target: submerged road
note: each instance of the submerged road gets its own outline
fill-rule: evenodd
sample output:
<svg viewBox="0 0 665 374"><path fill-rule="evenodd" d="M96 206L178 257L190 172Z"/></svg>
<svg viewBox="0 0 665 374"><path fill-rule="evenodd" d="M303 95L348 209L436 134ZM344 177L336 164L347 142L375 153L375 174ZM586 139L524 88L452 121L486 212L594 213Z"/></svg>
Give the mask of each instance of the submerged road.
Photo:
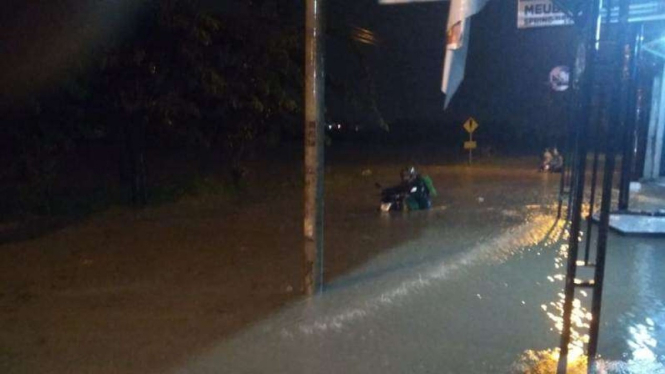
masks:
<svg viewBox="0 0 665 374"><path fill-rule="evenodd" d="M5 244L0 249L0 373L42 374L283 373L287 374L422 373L551 373L558 347L567 232L564 223L554 221L558 176L536 173L529 161L503 159L472 166L431 164L421 169L432 177L440 194L430 212L380 215L375 181L387 186L398 178L399 165L388 161L380 163L352 155L350 163L332 162L326 172L326 291L311 300L297 300L301 269L301 189L292 181L301 175L288 164L274 165L253 184L262 187L241 202L205 196L140 211L113 210L31 240ZM608 373L665 374L665 305L665 246L662 239L637 239L610 236L599 350ZM589 295L579 291L575 305L574 357L582 352L588 321Z"/></svg>
<svg viewBox="0 0 665 374"><path fill-rule="evenodd" d="M433 211L383 216L363 211L348 215L353 227L373 219L397 232L419 225L418 235L391 248L355 271L331 280L322 295L295 304L212 346L181 364L173 373L500 373L525 372L537 365L551 366L556 360L554 349L558 347L567 233L564 224L555 220L556 178L523 170L509 169L440 171L430 167L430 172L443 195ZM657 239L628 239L614 236L610 238L602 320L600 350L607 372L626 373L665 373L665 309L663 303L665 295L665 245ZM589 294L577 292L574 355L581 353L588 323Z"/></svg>

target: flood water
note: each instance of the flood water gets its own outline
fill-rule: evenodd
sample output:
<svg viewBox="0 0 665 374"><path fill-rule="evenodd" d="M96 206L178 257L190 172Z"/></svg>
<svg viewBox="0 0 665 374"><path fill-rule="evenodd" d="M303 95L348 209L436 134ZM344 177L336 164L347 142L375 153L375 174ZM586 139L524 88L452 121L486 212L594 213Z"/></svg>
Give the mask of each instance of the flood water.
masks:
<svg viewBox="0 0 665 374"><path fill-rule="evenodd" d="M554 220L558 178L519 169L445 169L428 168L442 195L432 211L383 216L362 206L347 214L344 222L351 227L388 227L392 233L410 233L408 237L354 271L329 280L322 295L293 305L214 345L183 363L173 373L499 373L528 372L535 367L554 369L560 332L568 232L564 222ZM665 309L663 303L665 295L665 242L661 239L624 238L612 234L609 243L602 311L599 352L602 357L601 367L609 373L665 373ZM576 291L572 359L574 366L584 347L590 315L590 291ZM336 237L327 237L327 259L352 239L333 231ZM347 235L360 235L352 230Z"/></svg>

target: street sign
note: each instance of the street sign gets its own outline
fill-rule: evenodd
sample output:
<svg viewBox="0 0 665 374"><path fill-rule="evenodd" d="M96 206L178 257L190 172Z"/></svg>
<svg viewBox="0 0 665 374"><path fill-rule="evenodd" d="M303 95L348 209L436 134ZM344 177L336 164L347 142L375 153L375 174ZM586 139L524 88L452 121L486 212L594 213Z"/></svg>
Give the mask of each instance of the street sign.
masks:
<svg viewBox="0 0 665 374"><path fill-rule="evenodd" d="M573 25L574 21L569 14L577 14L584 9L585 4L585 0L518 0L517 26L521 29L542 27ZM630 0L628 21L632 23L639 22L660 21L665 20L665 1L661 0ZM619 7L618 2L606 2L600 14L605 23L609 12L610 23L619 23Z"/></svg>
<svg viewBox="0 0 665 374"><path fill-rule="evenodd" d="M471 117L465 122L463 126L466 131L471 134L479 127L479 125L474 118Z"/></svg>
<svg viewBox="0 0 665 374"><path fill-rule="evenodd" d="M479 125L476 120L472 116L464 123L463 127L469 134L469 140L464 142L464 149L469 151L469 164L472 164L473 158L473 150L477 148L477 142L473 140L473 133L478 129Z"/></svg>
<svg viewBox="0 0 665 374"><path fill-rule="evenodd" d="M574 23L573 19L568 16L564 11L551 0L518 0L518 28L525 28L569 25Z"/></svg>
<svg viewBox="0 0 665 374"><path fill-rule="evenodd" d="M552 69L549 75L549 80L550 86L553 91L560 92L566 91L569 87L570 81L570 68L567 66L557 66Z"/></svg>

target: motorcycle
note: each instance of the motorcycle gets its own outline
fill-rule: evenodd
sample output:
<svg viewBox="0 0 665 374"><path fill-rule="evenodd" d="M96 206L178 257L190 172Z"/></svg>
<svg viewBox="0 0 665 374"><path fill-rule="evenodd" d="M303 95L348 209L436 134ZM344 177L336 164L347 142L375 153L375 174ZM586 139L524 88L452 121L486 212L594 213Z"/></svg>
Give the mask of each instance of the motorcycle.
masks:
<svg viewBox="0 0 665 374"><path fill-rule="evenodd" d="M404 191L400 191L396 188L386 188L381 191L380 210L383 212L398 211L402 211L404 206L407 195Z"/></svg>
<svg viewBox="0 0 665 374"><path fill-rule="evenodd" d="M400 186L382 189L381 192L380 209L382 212L401 211L412 210L427 209L431 203L427 203L427 207L419 207L415 208L409 205L407 201L410 195L416 193L419 187L412 186L408 192ZM376 185L380 188L380 185Z"/></svg>

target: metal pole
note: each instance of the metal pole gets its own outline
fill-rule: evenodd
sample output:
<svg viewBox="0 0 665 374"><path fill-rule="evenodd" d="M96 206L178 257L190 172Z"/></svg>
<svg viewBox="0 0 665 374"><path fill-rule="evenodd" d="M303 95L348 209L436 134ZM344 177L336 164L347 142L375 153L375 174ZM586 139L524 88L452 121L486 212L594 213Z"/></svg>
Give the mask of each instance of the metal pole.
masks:
<svg viewBox="0 0 665 374"><path fill-rule="evenodd" d="M561 172L559 190L558 202L557 215L557 220L561 219L562 211L563 199L565 183L565 178L568 160L564 159L564 163Z"/></svg>
<svg viewBox="0 0 665 374"><path fill-rule="evenodd" d="M630 59L627 67L630 71L629 106L627 113L623 142L621 174L620 179L618 210L628 210L630 197L629 192L633 171L633 164L635 157L635 144L637 137L638 114L637 95L640 84L639 80L640 74L639 70L638 57L641 53L644 30L644 24L640 24L634 31L633 44L629 54L624 57Z"/></svg>
<svg viewBox="0 0 665 374"><path fill-rule="evenodd" d="M471 147L469 150L469 165L472 165L473 157L473 150ZM469 140L470 144L473 140L473 132L470 132L469 135L470 136Z"/></svg>
<svg viewBox="0 0 665 374"><path fill-rule="evenodd" d="M565 374L567 370L569 346L571 334L571 318L575 288L574 281L576 274L576 264L579 246L579 234L581 223L582 206L584 195L584 189L587 149L587 141L586 137L590 119L591 100L593 91L593 84L595 80L595 68L597 49L597 37L600 33L600 0L593 0L586 12L586 18L583 41L585 53L585 67L581 77L580 94L580 114L578 123L580 127L580 134L578 146L575 196L572 208L572 219L570 230L567 264L567 274L565 284L565 297L563 311L563 322L560 349L560 355L557 370L557 374Z"/></svg>
<svg viewBox="0 0 665 374"><path fill-rule="evenodd" d="M593 215L595 207L599 160L600 143L601 135L603 128L602 123L609 116L605 117L602 115L604 114L602 110L598 109L596 113L597 117L594 136L593 140L595 144L594 151L592 171L591 186L589 206L589 213L587 217L587 226L584 257L584 265L588 266L589 262L593 224ZM601 7L606 5L606 11L605 16L609 25L611 18L612 1L607 1L607 5L601 2ZM605 135L605 148L607 151L607 143L609 139L606 133ZM598 100L601 102L600 107L606 96L602 95L603 100Z"/></svg>
<svg viewBox="0 0 665 374"><path fill-rule="evenodd" d="M589 214L587 217L587 225L584 258L584 263L587 267L589 265L589 261L592 231L593 229L593 215L595 202L599 157L599 135L601 131L601 116L598 115L595 128L595 134L593 139L596 144L594 148L593 164L592 169L591 188L589 206Z"/></svg>
<svg viewBox="0 0 665 374"><path fill-rule="evenodd" d="M305 294L310 296L322 290L323 234L323 214L324 142L323 104L324 96L323 39L323 17L322 8L324 0L307 0L306 4L305 41L305 94L304 169L304 249L305 269L304 290Z"/></svg>
<svg viewBox="0 0 665 374"><path fill-rule="evenodd" d="M572 212L573 198L574 198L577 185L577 165L574 160L577 160L579 152L580 136L580 128L582 127L580 123L580 117L578 113L575 117L575 136L572 149L571 156L570 155L571 163L569 173L569 182L568 191L569 189L566 217L567 215L567 221L570 221L572 217ZM579 93L575 101L579 101ZM579 106L576 110L579 112Z"/></svg>
<svg viewBox="0 0 665 374"><path fill-rule="evenodd" d="M612 188L615 160L614 131L608 127L606 158L603 182L603 193L601 205L599 229L596 253L596 263L591 311L592 319L590 323L588 353L588 374L596 373L596 357L598 345L601 307L608 234L609 234L609 222L612 197ZM629 6L629 0L621 0L620 5L620 17L618 37L617 58L624 57L624 68L618 76L618 82L614 101L612 106L613 112L611 123L618 134L626 125L627 96L629 89L630 71L629 67L631 63L630 51L625 50L625 46L629 46L625 39L625 30L628 26Z"/></svg>
<svg viewBox="0 0 665 374"><path fill-rule="evenodd" d="M561 175L559 189L559 194L557 214L557 220L561 219L562 213L562 208L564 195L570 166L573 162L571 156L572 138L571 134L574 127L573 122L571 117L575 117L569 114L567 122L568 124L566 133L564 149L561 151L564 155L564 162ZM572 112L572 108L568 112ZM568 192L570 195L570 190ZM569 103L570 106L570 100Z"/></svg>
<svg viewBox="0 0 665 374"><path fill-rule="evenodd" d="M594 282L592 304L591 311L592 319L590 323L588 353L588 374L596 373L595 363L595 359L597 352L599 332L600 312L601 306L607 243L607 239L609 231L609 220L612 196L612 185L615 166L615 154L613 142L613 137L608 131L608 141L603 179L602 196L596 254Z"/></svg>
<svg viewBox="0 0 665 374"><path fill-rule="evenodd" d="M577 104L579 101L579 93L574 80L573 79L571 86L573 88L571 100L573 104L571 110L572 113L570 123L570 127L569 131L573 134L569 141L569 147L567 157L568 161L568 168L565 172L566 181L564 181L568 188L568 198L566 210L566 221L569 222L571 218L572 210L572 203L574 192L576 160L577 158L577 149L579 142L579 133L580 127L579 122L579 107ZM572 65L575 66L576 62Z"/></svg>

